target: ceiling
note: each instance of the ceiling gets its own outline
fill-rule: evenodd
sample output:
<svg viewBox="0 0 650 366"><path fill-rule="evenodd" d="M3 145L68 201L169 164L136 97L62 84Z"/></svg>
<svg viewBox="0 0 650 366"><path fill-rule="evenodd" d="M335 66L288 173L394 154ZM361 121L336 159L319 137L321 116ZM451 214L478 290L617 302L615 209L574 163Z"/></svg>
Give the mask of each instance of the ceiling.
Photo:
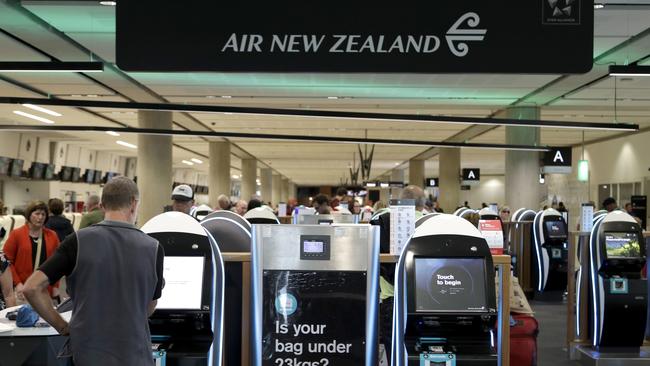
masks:
<svg viewBox="0 0 650 366"><path fill-rule="evenodd" d="M595 10L594 69L585 75L404 74L150 73L127 73L115 67L115 7L99 5L99 1L22 1L0 0L0 61L105 61L105 72L96 74L24 73L0 73L0 96L35 97L108 101L203 104L215 105L483 117L489 117L511 106L540 106L542 119L566 121L638 123L642 128L650 128L650 78L612 78L607 76L607 65L650 60L650 1L607 1L603 9ZM288 117L219 113L173 113L174 128L202 131L215 131L440 141L461 137L470 142L505 143L504 126L474 133L470 125L393 121L374 121L305 117ZM351 144L276 141L233 138L232 174L239 174L240 159L254 157L259 161L258 168L270 167L299 185L337 184L347 176L358 146ZM137 113L129 110L93 108L50 107L64 115L55 119L57 124L115 127L137 127ZM394 169L408 169L407 161L414 156L427 157L426 175L436 175L438 168L436 150L424 147L376 145L371 176L376 177ZM133 157L136 151L115 144L116 138L102 133L53 134L46 136L99 150L109 150ZM461 159L463 166L482 167L488 174L504 174L505 157L503 151L463 149ZM208 157L208 139L178 136L174 140L173 161L176 168L189 168L180 161ZM573 145L582 142L583 132L578 130L543 128L540 143L547 145ZM41 124L12 113L18 106L0 104L0 124ZM584 138L588 141L614 136L617 132L585 131ZM123 135L119 139L136 144L137 136ZM206 173L207 163L191 167Z"/></svg>

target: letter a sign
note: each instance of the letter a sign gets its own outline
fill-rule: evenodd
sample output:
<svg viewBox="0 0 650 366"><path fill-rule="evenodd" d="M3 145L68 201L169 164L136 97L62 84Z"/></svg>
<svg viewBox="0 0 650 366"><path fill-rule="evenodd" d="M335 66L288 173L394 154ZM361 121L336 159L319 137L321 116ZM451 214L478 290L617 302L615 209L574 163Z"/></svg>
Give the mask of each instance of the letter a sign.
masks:
<svg viewBox="0 0 650 366"><path fill-rule="evenodd" d="M462 170L462 184L465 185L474 185L479 184L480 178L480 169L478 168L465 168L463 169Z"/></svg>
<svg viewBox="0 0 650 366"><path fill-rule="evenodd" d="M571 147L556 147L544 153L543 165L543 169L544 173L555 174L571 174L571 166L572 152Z"/></svg>

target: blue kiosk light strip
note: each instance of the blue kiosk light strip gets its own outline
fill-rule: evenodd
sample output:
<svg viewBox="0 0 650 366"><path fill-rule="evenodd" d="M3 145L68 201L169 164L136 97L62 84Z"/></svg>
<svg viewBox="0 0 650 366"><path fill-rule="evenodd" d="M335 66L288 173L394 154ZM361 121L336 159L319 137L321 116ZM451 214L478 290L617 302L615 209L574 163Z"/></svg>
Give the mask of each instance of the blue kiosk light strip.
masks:
<svg viewBox="0 0 650 366"><path fill-rule="evenodd" d="M220 310L220 315L218 331L219 333L218 337L220 346L215 352L213 341L210 348L208 360L208 365L214 365L216 359L217 365L221 364L223 341L223 332L224 294L223 292L225 287L225 270L223 260L219 260L219 267L218 267L221 280L221 285L220 287L222 292L219 297L221 299ZM217 268L217 258L222 258L222 256L215 239L208 230L204 229L210 240L209 240L213 251L212 262L215 269ZM215 328L215 317L216 297L213 290L211 302L211 307L212 329L214 334ZM213 271L213 283L216 283L217 279L217 271Z"/></svg>
<svg viewBox="0 0 650 366"><path fill-rule="evenodd" d="M597 249L595 241L600 226L606 215L601 215L597 220L592 230L590 237L590 255L591 259L590 268L592 286L593 304L593 338L592 343L595 348L600 340L602 330L600 325L602 324L604 313L598 306L599 301L598 300L602 295L602 285L599 280L596 267L600 260L600 254ZM598 283L598 292L596 285Z"/></svg>

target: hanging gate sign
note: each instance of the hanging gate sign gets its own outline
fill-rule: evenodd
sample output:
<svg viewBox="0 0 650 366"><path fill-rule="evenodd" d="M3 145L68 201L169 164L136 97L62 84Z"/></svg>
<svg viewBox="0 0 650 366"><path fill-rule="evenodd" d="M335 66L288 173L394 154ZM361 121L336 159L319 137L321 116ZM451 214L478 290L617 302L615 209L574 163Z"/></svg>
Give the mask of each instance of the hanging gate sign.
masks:
<svg viewBox="0 0 650 366"><path fill-rule="evenodd" d="M283 1L277 2L167 1L139 0L118 2L116 24L117 65L125 71L229 71L252 72L393 72L416 73L454 72L465 73L583 73L591 70L593 50L593 0L503 0L483 1L459 0L451 2L419 1L398 3L331 1L325 2Z"/></svg>

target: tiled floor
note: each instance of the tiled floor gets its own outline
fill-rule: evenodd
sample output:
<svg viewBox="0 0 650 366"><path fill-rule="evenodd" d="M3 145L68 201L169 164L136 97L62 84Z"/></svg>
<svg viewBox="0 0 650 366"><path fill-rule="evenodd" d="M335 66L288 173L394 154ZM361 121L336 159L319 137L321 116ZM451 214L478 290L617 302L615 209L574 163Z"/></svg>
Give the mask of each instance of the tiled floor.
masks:
<svg viewBox="0 0 650 366"><path fill-rule="evenodd" d="M534 311L539 324L539 333L537 342L538 350L538 366L570 366L581 365L577 362L569 360L565 343L566 333L566 323L567 307L565 303L557 303L533 301L531 305ZM511 365L514 366L522 366L520 365Z"/></svg>

